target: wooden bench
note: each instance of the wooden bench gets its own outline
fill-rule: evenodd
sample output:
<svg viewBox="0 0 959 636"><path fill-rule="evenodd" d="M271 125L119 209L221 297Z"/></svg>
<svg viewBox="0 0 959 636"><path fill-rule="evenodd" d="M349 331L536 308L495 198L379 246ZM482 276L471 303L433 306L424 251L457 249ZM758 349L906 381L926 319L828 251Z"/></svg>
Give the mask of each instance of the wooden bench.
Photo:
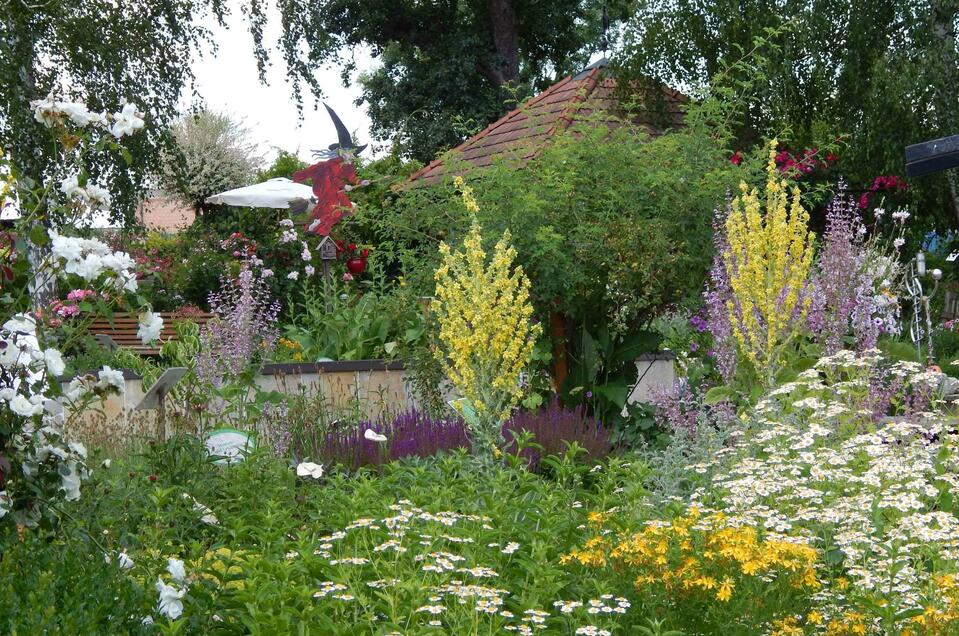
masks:
<svg viewBox="0 0 959 636"><path fill-rule="evenodd" d="M88 331L108 349L113 350L119 347L123 347L143 356L158 356L163 343L177 340L174 323L181 321L190 321L202 326L214 316L209 313L197 313L181 314L177 312L158 312L164 322L158 341L150 345L144 345L137 334L139 327L139 315L118 312L113 315L112 319L98 318L90 324Z"/></svg>

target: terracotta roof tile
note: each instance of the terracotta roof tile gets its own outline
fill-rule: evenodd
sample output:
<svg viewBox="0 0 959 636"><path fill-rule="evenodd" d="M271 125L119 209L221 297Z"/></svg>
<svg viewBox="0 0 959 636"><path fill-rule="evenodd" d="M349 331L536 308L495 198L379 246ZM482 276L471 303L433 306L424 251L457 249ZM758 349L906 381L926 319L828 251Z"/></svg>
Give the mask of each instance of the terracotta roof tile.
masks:
<svg viewBox="0 0 959 636"><path fill-rule="evenodd" d="M613 128L621 124L614 115L620 108L614 92L616 85L615 79L605 73L605 63L601 62L574 76L566 77L490 125L485 129L411 175L402 187L434 183L451 174L453 169L459 172L492 164L495 158L512 156L524 163L536 155L554 134L567 128L576 120L590 115ZM662 104L656 104L652 112L636 118L635 122L652 127L652 122L666 120L674 124L682 123L681 105L687 98L677 91L664 86L662 90ZM610 117L603 117L603 111L610 112Z"/></svg>

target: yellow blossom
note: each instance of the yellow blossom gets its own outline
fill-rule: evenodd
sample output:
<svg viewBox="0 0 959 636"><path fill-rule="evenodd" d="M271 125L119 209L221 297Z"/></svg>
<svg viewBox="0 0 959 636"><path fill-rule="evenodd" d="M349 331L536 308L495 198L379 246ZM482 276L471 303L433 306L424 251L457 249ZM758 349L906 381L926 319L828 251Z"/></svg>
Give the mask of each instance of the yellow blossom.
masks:
<svg viewBox="0 0 959 636"><path fill-rule="evenodd" d="M734 199L726 222L727 248L725 253L726 269L734 299L728 303L733 333L743 356L769 382L778 370L781 356L800 329L812 298L801 293L806 285L814 251L814 235L808 228L808 214L802 205L798 188L793 188L791 201L786 182L778 177L775 161L777 141L771 143L764 203L759 192L742 182L740 196Z"/></svg>
<svg viewBox="0 0 959 636"><path fill-rule="evenodd" d="M436 302L431 305L436 310L442 347L436 351L451 382L475 410L482 429L473 431L490 453L500 439L500 426L525 393L520 381L520 374L529 365L535 340L541 333L541 326L531 324L533 309L530 299L530 283L520 266L513 266L517 254L510 244L511 235L507 230L494 247L489 259L482 246L481 228L475 218L463 242L462 251L452 251L446 243L440 245L442 261L436 272Z"/></svg>

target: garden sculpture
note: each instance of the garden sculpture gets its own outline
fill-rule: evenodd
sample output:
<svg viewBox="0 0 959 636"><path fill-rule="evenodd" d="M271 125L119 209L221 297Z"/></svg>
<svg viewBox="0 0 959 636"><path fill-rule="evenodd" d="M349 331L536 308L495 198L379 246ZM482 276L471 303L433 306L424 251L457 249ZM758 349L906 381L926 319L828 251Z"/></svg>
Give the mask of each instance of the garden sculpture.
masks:
<svg viewBox="0 0 959 636"><path fill-rule="evenodd" d="M333 226L351 212L353 205L347 194L357 182L356 170L352 162L353 157L364 149L367 145L357 146L342 122L331 108L324 103L337 131L338 142L330 145L327 150L313 151L315 156L322 160L317 163L293 174L293 180L299 183L311 179L312 190L317 202L310 216L306 231L315 233L322 236L328 236Z"/></svg>

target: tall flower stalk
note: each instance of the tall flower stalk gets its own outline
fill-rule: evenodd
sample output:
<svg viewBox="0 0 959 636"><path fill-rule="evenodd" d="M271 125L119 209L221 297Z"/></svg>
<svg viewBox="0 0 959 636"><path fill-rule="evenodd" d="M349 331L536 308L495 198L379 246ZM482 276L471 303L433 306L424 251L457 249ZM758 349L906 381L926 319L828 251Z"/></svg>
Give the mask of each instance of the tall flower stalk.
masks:
<svg viewBox="0 0 959 636"><path fill-rule="evenodd" d="M508 418L524 394L519 375L529 363L535 340L541 332L541 326L531 324L533 309L529 299L530 283L520 266L514 266L516 252L510 245L511 235L507 230L496 244L489 260L483 248L481 228L475 218L460 250L455 252L445 243L441 244L442 263L435 273L437 301L435 305L442 347L437 352L451 382L475 410L475 422L471 422L471 432L480 450L493 453L504 445L500 423ZM471 211L477 208L469 190L460 182L464 203Z"/></svg>
<svg viewBox="0 0 959 636"><path fill-rule="evenodd" d="M786 349L803 327L811 299L808 294L808 278L814 251L814 235L808 228L808 214L802 205L798 188L789 189L785 181L779 178L776 168L776 143L774 139L770 149L764 200L756 189L751 189L744 183L740 184L741 195L733 200L731 210L726 222L727 250L725 256L726 269L733 297L727 303L733 333L744 359L750 363L765 383L770 384L780 367L781 359Z"/></svg>
<svg viewBox="0 0 959 636"><path fill-rule="evenodd" d="M874 320L877 310L873 276L868 266L869 261L865 237L866 229L860 217L857 203L854 198L845 194L844 185L840 183L840 192L830 203L827 209L827 222L816 271L813 277L813 302L809 317L810 328L828 356L835 353L846 346L846 339L851 337L857 350L862 351L875 347L880 328Z"/></svg>
<svg viewBox="0 0 959 636"><path fill-rule="evenodd" d="M248 264L243 265L237 279L223 279L220 291L211 294L209 299L212 313L217 317L205 325L200 334L201 350L197 360L196 372L199 379L215 388L221 388L229 379L234 379L262 357L263 353L273 350L279 334L276 324L280 306L270 298L269 289L257 276Z"/></svg>

